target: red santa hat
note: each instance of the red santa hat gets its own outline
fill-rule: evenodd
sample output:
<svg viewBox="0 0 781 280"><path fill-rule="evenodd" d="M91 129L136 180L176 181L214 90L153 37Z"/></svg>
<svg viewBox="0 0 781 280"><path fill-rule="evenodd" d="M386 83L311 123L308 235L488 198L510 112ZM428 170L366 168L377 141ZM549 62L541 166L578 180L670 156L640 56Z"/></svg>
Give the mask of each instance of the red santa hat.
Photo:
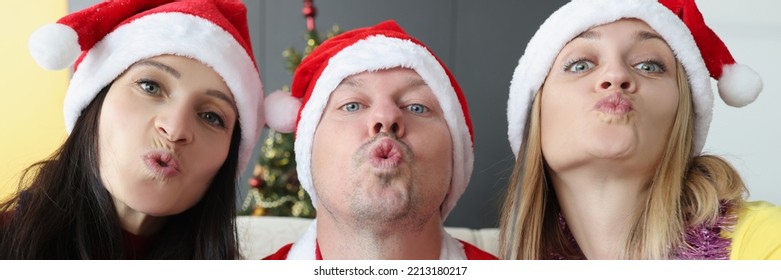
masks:
<svg viewBox="0 0 781 280"><path fill-rule="evenodd" d="M444 116L450 130L453 146L453 169L450 190L441 208L441 214L443 218L451 211L468 184L473 166L473 138L471 122L463 93L452 74L428 47L408 34L393 21L389 20L372 27L358 29L343 33L324 42L302 61L294 75L290 94L279 92L271 94L266 101L266 118L270 127L281 132L296 132L295 149L298 175L302 186L310 195L315 205L317 200L311 172L311 154L314 134L329 97L342 80L352 75L368 71L374 71L399 67L415 70L432 90L444 112Z"/></svg>
<svg viewBox="0 0 781 280"><path fill-rule="evenodd" d="M102 2L83 10L63 17L56 23L41 27L32 34L29 41L29 49L35 61L44 68L51 70L59 70L74 64L74 72L65 96L64 107L66 130L70 134L82 110L90 103L100 90L112 82L135 62L163 54L178 55L195 59L213 68L223 79L233 94L238 108L240 126L242 131L239 153L239 173L246 166L264 122L261 111L263 96L262 85L252 51L246 16L246 8L239 0L158 0L154 1L116 0Z"/></svg>
<svg viewBox="0 0 781 280"><path fill-rule="evenodd" d="M723 101L728 105L735 107L741 107L749 104L755 100L762 88L762 81L758 74L746 66L737 64L723 42L705 23L703 17L696 6L694 0L602 0L573 0L552 14L541 26L529 42L525 51L519 62L512 79L508 104L508 135L513 151L517 157L522 144L528 113L536 93L544 81L555 59L561 50L571 39L593 27L616 21L623 18L634 18L642 20L662 36L685 69L691 87L695 113L694 136L694 153L699 154L704 146L712 116L713 96L710 84L710 76L718 81L718 90Z"/></svg>

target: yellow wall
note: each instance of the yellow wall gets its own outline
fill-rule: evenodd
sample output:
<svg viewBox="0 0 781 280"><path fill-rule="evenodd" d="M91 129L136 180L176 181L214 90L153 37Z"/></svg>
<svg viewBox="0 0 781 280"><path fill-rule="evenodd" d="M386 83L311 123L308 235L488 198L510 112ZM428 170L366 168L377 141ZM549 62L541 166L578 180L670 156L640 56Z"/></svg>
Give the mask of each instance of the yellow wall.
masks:
<svg viewBox="0 0 781 280"><path fill-rule="evenodd" d="M17 188L20 172L28 166L50 155L65 139L65 133L62 107L64 95L69 77L69 70L47 71L37 66L29 54L27 47L27 39L36 28L48 23L53 23L67 13L67 0L25 0L23 1L0 1L0 80L0 199L4 199Z"/></svg>

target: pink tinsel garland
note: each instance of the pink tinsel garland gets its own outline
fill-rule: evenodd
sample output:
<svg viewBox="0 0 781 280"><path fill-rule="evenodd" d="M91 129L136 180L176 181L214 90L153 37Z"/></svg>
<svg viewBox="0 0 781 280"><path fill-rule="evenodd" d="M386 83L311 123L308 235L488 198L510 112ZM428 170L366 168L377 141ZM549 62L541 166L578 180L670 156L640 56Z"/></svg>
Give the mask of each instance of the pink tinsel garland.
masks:
<svg viewBox="0 0 781 280"><path fill-rule="evenodd" d="M728 260L730 253L731 239L722 236L722 232L728 232L732 231L738 217L730 209L729 205L723 203L720 207L720 215L716 222L711 225L702 224L689 227L685 234L685 244L674 250L672 255L673 259L680 260ZM559 222L563 231L568 238L571 244L580 251L577 243L567 225L563 215L559 214ZM553 251L550 255L552 259L562 260L566 258ZM580 259L586 259L584 255Z"/></svg>

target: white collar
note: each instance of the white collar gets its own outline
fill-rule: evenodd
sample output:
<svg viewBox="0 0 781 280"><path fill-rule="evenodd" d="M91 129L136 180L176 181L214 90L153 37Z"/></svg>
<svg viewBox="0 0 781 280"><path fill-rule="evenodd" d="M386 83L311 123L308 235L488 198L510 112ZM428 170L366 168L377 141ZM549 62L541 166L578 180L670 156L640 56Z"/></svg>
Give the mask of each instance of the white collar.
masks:
<svg viewBox="0 0 781 280"><path fill-rule="evenodd" d="M292 246L287 256L287 259L296 260L315 260L317 228L317 220L315 219L310 225L307 230ZM458 240L454 238L443 229L440 257L441 260L467 260L463 246Z"/></svg>

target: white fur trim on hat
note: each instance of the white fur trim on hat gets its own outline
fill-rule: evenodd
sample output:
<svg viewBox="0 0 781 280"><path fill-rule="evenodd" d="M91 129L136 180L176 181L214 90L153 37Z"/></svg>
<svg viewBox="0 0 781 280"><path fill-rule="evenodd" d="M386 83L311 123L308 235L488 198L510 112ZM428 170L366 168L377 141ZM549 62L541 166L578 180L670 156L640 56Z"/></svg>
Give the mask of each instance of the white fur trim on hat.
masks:
<svg viewBox="0 0 781 280"><path fill-rule="evenodd" d="M166 54L178 55L195 59L213 68L223 79L232 92L239 112L239 119L242 132L239 154L238 172L242 172L249 161L254 145L264 123L261 112L263 95L262 85L255 66L246 49L241 46L232 35L209 20L188 14L172 12L147 15L119 27L107 35L90 49L74 73L64 101L64 110L67 133L71 132L81 112L93 99L101 89L111 83L129 67L140 60Z"/></svg>
<svg viewBox="0 0 781 280"><path fill-rule="evenodd" d="M446 72L436 59L426 48L411 41L377 35L373 35L345 48L331 58L316 83L308 101L301 112L295 143L297 170L301 184L311 197L313 204L317 205L317 197L313 186L311 170L311 159L313 136L330 95L345 77L364 72L401 67L415 70L431 89L441 106L450 131L453 145L453 166L450 190L441 208L441 215L443 220L453 208L469 182L473 166L473 147L471 138L459 100Z"/></svg>
<svg viewBox="0 0 781 280"><path fill-rule="evenodd" d="M535 94L539 90L560 50L573 38L593 27L616 21L623 18L634 18L642 20L662 36L687 72L692 92L695 115L693 153L698 154L703 149L711 120L714 96L710 84L710 76L695 42L686 25L668 9L655 0L573 0L552 14L541 26L529 42L513 74L508 103L508 137L513 151L517 158L522 143L528 116Z"/></svg>

